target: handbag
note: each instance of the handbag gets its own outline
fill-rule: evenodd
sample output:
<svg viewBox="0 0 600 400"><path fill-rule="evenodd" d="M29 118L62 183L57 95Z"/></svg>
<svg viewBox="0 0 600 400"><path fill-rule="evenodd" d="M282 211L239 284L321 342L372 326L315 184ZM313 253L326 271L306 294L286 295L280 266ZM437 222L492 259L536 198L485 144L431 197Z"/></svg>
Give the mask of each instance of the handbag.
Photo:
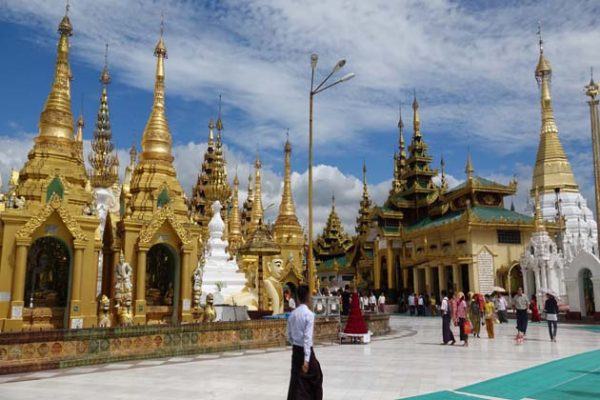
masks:
<svg viewBox="0 0 600 400"><path fill-rule="evenodd" d="M466 335L472 334L471 333L473 328L471 323L470 320L466 319L464 323L464 328L463 328Z"/></svg>

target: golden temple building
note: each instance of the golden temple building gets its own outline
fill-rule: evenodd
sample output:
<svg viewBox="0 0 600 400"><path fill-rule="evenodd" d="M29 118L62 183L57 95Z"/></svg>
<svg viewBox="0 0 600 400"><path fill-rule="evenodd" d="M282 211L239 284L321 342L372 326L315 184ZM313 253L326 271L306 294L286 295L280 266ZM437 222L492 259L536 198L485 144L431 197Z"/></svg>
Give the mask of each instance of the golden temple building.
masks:
<svg viewBox="0 0 600 400"><path fill-rule="evenodd" d="M517 188L516 180L504 185L476 175L470 154L467 158L465 181L454 188L448 188L445 172L445 163L442 158L439 184L433 182L439 171L431 167L431 160L421 127L419 104L415 96L413 103L413 134L409 147L405 148L402 116L398 123L399 147L394 156L394 171L391 190L383 206L371 206L366 183L366 169L363 173L363 194L360 204L356 230L357 236L351 241L341 233L341 225L333 207L324 232L315 241L315 256L323 284L336 278L337 288L357 278L358 287L379 289L404 294L410 292L439 294L444 289L489 293L494 286L503 286L514 293L517 284L523 282L511 275L520 274L519 262L534 228L533 217L505 208L505 197L515 195Z"/></svg>
<svg viewBox="0 0 600 400"><path fill-rule="evenodd" d="M0 257L0 291L10 297L10 302L0 302L0 330L7 331L47 328L74 328L94 325L97 321L96 285L97 273L97 257L102 243L95 235L100 220L91 212L93 197L89 185L82 154L81 139L74 135L74 123L71 108L71 70L69 62L69 41L73 31L69 17L65 14L58 27L59 37L53 84L39 119L39 130L27 160L20 172L12 177L7 207L0 215L1 242Z"/></svg>
<svg viewBox="0 0 600 400"><path fill-rule="evenodd" d="M39 130L21 171L14 171L0 207L0 331L93 327L101 323L101 310L114 325L190 323L194 318L194 298L200 298L197 275L203 266L212 202L221 201L229 261L236 260L246 277L246 295L253 295L261 286L260 303L275 312L284 311L283 292L306 281L306 237L297 215L292 189L292 146L288 138L283 147L284 174L278 216L272 225L266 224L262 196L262 164L258 153L248 183L247 197L240 206L237 171L230 187L223 145L221 107L216 121L208 124L208 143L189 202L177 177L172 152L172 137L167 118L165 100L165 63L167 52L162 29L154 51L156 58L152 107L141 139L140 154L133 145L121 184L118 175L119 162L112 139L107 86L112 81L106 60L101 73L100 100L88 159L91 168L86 171L83 143L85 126L82 116L75 123L71 108L71 68L69 62L69 42L74 30L67 14L61 19L53 83L39 119ZM319 285L340 287L353 281L360 287L401 293L414 292L437 294L444 289L489 293L495 285L513 292L524 282L519 264L532 234L541 227L555 235L561 225L547 220L555 194L562 192L566 203L579 190L559 138L552 109L549 81L551 70L542 50L536 70L541 92L542 126L531 191L539 194L536 219L507 208L506 198L517 193L516 179L504 185L476 175L470 152L466 156L465 181L449 189L442 157L439 171L433 167L421 121L416 94L412 104L413 133L407 146L401 114L398 123L398 147L393 156L393 179L386 201L380 206L375 205L368 191L366 163L363 163L362 190L353 238L345 231L333 197L330 212L322 233L313 242ZM271 235L280 253L265 255L263 268L257 268L258 255L239 254L248 238Z"/></svg>

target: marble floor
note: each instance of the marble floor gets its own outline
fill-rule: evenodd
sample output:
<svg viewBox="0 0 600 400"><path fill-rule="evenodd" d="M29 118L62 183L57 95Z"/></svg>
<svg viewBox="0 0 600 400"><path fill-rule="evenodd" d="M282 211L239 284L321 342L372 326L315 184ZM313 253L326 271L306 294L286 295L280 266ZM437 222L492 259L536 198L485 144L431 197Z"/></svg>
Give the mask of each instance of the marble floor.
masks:
<svg viewBox="0 0 600 400"><path fill-rule="evenodd" d="M580 326L559 324L558 343L548 341L546 324L530 324L526 342L517 346L513 339L515 331L514 322L508 325L496 325L496 340L470 338L470 347L440 346L442 321L438 318L393 316L391 320L393 331L391 335L373 340L369 345L322 343L314 349L324 371L324 399L393 399L442 390L451 390L560 358L600 348L600 333L584 329ZM0 400L60 399L64 400L84 398L90 400L126 399L130 400L167 399L233 399L285 399L289 375L290 349L271 348L165 359L134 361L95 366L0 376Z"/></svg>

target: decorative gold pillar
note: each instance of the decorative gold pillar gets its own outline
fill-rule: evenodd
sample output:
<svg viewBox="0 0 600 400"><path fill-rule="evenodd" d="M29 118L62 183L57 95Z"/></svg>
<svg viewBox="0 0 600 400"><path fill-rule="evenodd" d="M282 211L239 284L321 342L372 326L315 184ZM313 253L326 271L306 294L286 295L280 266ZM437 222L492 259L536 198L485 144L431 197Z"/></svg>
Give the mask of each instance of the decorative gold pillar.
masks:
<svg viewBox="0 0 600 400"><path fill-rule="evenodd" d="M388 239L386 250L386 265L387 271L388 289L395 289L396 287L394 276L395 276L393 267L393 263L394 259L393 254L392 241Z"/></svg>
<svg viewBox="0 0 600 400"><path fill-rule="evenodd" d="M71 296L69 310L69 327L73 329L83 328L83 320L81 317L81 291L83 267L83 252L86 244L80 242L74 241L74 257L72 273L71 288Z"/></svg>
<svg viewBox="0 0 600 400"><path fill-rule="evenodd" d="M375 240L374 245L373 251L374 261L374 289L380 289L381 287L381 261L379 255L379 240Z"/></svg>
<svg viewBox="0 0 600 400"><path fill-rule="evenodd" d="M145 324L146 320L146 300L145 296L146 276L146 259L148 248L138 248L137 256L136 277L136 296L134 314L134 324Z"/></svg>
<svg viewBox="0 0 600 400"><path fill-rule="evenodd" d="M181 318L180 322L190 322L193 318L191 312L191 299L192 295L191 286L191 270L190 266L191 254L192 249L182 248L181 269L181 277L179 306Z"/></svg>
<svg viewBox="0 0 600 400"><path fill-rule="evenodd" d="M13 279L11 301L11 320L6 322L6 326L7 330L16 330L21 329L24 304L24 292L26 276L27 258L29 243L18 241L16 251L15 270L14 268Z"/></svg>
<svg viewBox="0 0 600 400"><path fill-rule="evenodd" d="M441 291L442 290L447 290L446 284L445 273L445 266L438 266L438 273L439 287L441 293ZM438 296L440 293L436 293L435 295Z"/></svg>
<svg viewBox="0 0 600 400"><path fill-rule="evenodd" d="M425 269L425 276L426 286L425 291L426 293L430 294L433 289L433 283L432 268L428 265Z"/></svg>
<svg viewBox="0 0 600 400"><path fill-rule="evenodd" d="M460 273L460 269L459 265L455 264L452 264L453 278L453 289L455 293L463 289L462 288Z"/></svg>
<svg viewBox="0 0 600 400"><path fill-rule="evenodd" d="M403 288L405 291L409 289L410 284L408 281L409 277L409 273L408 268L402 267L400 269L402 273L403 282Z"/></svg>
<svg viewBox="0 0 600 400"><path fill-rule="evenodd" d="M418 293L419 291L419 269L415 267L413 267L413 293Z"/></svg>

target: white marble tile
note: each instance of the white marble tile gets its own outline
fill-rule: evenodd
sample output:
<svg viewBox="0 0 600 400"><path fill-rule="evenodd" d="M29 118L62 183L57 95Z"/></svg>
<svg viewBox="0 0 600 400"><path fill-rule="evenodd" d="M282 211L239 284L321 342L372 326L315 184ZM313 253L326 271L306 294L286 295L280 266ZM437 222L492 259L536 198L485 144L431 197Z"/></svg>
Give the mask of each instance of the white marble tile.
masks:
<svg viewBox="0 0 600 400"><path fill-rule="evenodd" d="M441 346L441 322L440 318L393 317L392 323L397 339L386 337L367 345L317 346L315 351L324 372L324 398L328 400L397 399L401 397L441 390L450 390L559 358L598 348L600 335L563 324L559 325L559 343L548 342L546 325L531 325L528 331L529 341L518 347L513 340L515 331L514 324L496 326L496 339L471 339L469 347ZM153 366L149 368L133 368L131 363L114 363L101 368L100 372L64 375L56 371L46 371L41 373L59 375L23 382L6 382L0 386L0 399L36 400L40 398L102 400L108 399L149 400L162 400L172 398L180 400L213 399L226 400L251 399L272 400L285 398L288 384L291 353L289 349L271 348L245 351L245 356L222 357L218 354L204 354L192 357L174 357L169 360L197 362L167 362L163 359L139 361L136 366Z"/></svg>

